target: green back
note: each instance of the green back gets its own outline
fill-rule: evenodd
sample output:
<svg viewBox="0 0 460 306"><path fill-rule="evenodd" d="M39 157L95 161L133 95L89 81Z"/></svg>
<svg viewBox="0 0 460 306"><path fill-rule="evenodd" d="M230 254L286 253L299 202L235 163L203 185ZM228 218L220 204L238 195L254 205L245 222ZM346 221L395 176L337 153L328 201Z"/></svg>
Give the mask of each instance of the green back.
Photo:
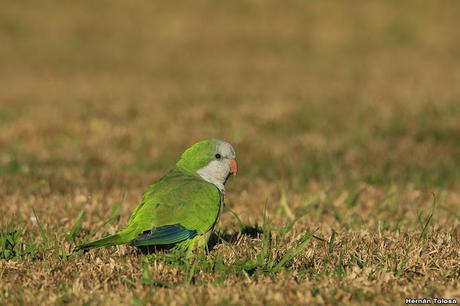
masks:
<svg viewBox="0 0 460 306"><path fill-rule="evenodd" d="M144 195L140 204L131 216L129 220L128 228L132 229L136 235L156 227L178 224L189 230L196 230L198 235L205 233L212 228L218 216L221 203L221 198L219 190L213 185L203 180L198 176L191 175L181 169L176 168L157 182L150 186L148 190Z"/></svg>

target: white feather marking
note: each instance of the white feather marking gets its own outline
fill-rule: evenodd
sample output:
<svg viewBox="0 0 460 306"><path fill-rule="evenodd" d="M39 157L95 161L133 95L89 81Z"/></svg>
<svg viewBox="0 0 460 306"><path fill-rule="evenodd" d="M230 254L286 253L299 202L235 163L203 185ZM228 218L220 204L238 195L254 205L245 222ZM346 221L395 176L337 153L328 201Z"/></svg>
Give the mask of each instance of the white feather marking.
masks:
<svg viewBox="0 0 460 306"><path fill-rule="evenodd" d="M197 172L204 180L213 184L222 192L225 192L224 183L229 173L229 161L224 159L220 160L214 160L204 167L198 170Z"/></svg>
<svg viewBox="0 0 460 306"><path fill-rule="evenodd" d="M221 159L215 159L210 162L205 166L201 168L196 173L201 176L204 180L213 184L223 193L225 192L224 184L229 174L230 170L230 160L234 159L236 158L234 149L228 142L221 141L218 146L216 152L221 155Z"/></svg>

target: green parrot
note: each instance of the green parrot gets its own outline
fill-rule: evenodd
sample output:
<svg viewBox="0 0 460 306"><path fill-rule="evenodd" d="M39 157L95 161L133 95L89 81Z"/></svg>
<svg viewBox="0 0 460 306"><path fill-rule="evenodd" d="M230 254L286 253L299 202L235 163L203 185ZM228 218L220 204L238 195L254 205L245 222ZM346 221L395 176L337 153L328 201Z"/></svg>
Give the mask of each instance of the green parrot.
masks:
<svg viewBox="0 0 460 306"><path fill-rule="evenodd" d="M225 190L224 185L231 174L236 175L237 171L237 165L235 152L232 146L227 142L215 139L210 139L195 143L184 152L173 170L151 185L145 193L140 203L130 217L126 228L116 233L91 242L82 244L76 247L74 251L85 250L101 247L125 244L141 247L157 247L173 245L190 252L194 249L206 246L209 238L217 222L222 211Z"/></svg>

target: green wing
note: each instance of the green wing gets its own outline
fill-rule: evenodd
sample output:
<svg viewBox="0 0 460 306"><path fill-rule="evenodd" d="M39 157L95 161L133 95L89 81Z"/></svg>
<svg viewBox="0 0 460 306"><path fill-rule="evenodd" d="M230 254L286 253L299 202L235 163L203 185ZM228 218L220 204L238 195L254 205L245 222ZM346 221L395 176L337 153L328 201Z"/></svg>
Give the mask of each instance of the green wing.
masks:
<svg viewBox="0 0 460 306"><path fill-rule="evenodd" d="M219 214L221 203L221 198L219 190L213 185L197 177L186 174L179 170L174 170L159 181L151 186L145 194L141 203L129 219L128 228L130 233L131 239L135 245L152 245L176 243L207 232L214 226Z"/></svg>
<svg viewBox="0 0 460 306"><path fill-rule="evenodd" d="M219 190L213 185L199 178L175 169L151 186L144 196L141 202L129 219L128 226L119 232L88 243L83 243L75 248L73 252L94 248L129 243L139 246L173 244L207 233L214 225L218 217L221 205L221 198Z"/></svg>

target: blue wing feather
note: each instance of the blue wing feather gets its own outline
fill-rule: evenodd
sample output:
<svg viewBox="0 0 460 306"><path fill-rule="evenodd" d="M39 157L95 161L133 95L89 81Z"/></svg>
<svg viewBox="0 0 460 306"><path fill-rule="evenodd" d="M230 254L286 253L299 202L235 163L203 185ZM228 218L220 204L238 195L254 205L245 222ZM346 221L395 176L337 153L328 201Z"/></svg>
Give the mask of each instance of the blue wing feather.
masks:
<svg viewBox="0 0 460 306"><path fill-rule="evenodd" d="M192 238L196 236L197 232L196 230L189 230L179 224L175 224L173 225L167 225L155 228L150 231L146 231L140 235L131 242L135 246L142 246L161 245L174 244L182 241L188 239Z"/></svg>

